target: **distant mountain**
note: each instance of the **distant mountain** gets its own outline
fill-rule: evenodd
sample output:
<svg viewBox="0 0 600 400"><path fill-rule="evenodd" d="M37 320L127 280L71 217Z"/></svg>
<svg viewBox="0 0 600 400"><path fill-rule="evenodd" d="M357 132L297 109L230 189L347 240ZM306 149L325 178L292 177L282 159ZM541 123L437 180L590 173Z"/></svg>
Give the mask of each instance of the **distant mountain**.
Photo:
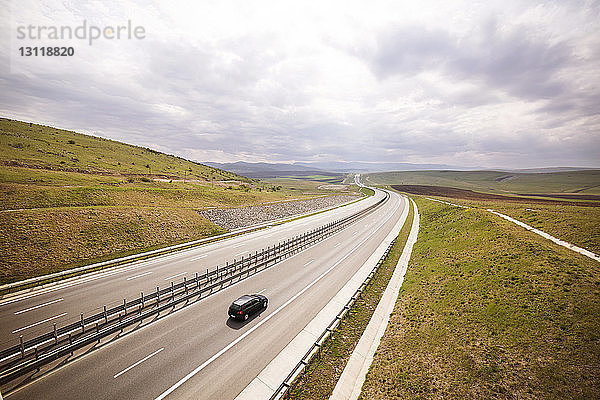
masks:
<svg viewBox="0 0 600 400"><path fill-rule="evenodd" d="M307 165L279 163L250 163L241 161L233 163L225 163L207 162L204 164L220 169L252 178L258 179L273 178L289 176L308 176L313 175L340 176L340 172L334 172L323 170Z"/></svg>

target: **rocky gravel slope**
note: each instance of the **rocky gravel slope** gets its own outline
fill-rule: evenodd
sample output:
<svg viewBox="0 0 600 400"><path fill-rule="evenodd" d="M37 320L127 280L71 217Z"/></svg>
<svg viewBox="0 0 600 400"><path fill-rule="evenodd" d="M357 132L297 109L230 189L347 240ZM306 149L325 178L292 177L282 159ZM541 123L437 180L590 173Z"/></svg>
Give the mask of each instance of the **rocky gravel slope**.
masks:
<svg viewBox="0 0 600 400"><path fill-rule="evenodd" d="M238 208L222 209L212 209L199 211L200 215L217 225L229 230L237 229L262 223L278 219L320 210L336 206L357 199L359 196L349 195L338 195L311 199L307 200L294 201Z"/></svg>

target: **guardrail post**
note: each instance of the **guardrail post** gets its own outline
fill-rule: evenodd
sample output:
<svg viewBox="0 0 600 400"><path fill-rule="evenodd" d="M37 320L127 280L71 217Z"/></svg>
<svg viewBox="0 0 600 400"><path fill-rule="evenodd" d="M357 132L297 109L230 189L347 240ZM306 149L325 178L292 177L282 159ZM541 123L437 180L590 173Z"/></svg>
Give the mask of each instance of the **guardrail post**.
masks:
<svg viewBox="0 0 600 400"><path fill-rule="evenodd" d="M125 297L123 300L123 309L125 315L127 312L126 299Z"/></svg>
<svg viewBox="0 0 600 400"><path fill-rule="evenodd" d="M185 291L186 296L188 294L188 290L186 277L184 275L183 279Z"/></svg>
<svg viewBox="0 0 600 400"><path fill-rule="evenodd" d="M69 331L68 338L70 347L72 344L72 335ZM71 349L70 353L71 357L73 355L73 351Z"/></svg>
<svg viewBox="0 0 600 400"><path fill-rule="evenodd" d="M174 283L175 282L171 281L171 300L175 299L174 298Z"/></svg>
<svg viewBox="0 0 600 400"><path fill-rule="evenodd" d="M82 331L82 333L85 333L84 316L84 314L82 313L80 313L80 320Z"/></svg>
<svg viewBox="0 0 600 400"><path fill-rule="evenodd" d="M97 321L95 324L96 329L96 333L97 335L99 331L99 325ZM100 342L100 337L98 334L97 343L99 344Z"/></svg>
<svg viewBox="0 0 600 400"><path fill-rule="evenodd" d="M158 307L160 300L160 290L158 286L156 288L156 299L157 297L156 303L157 307Z"/></svg>
<svg viewBox="0 0 600 400"><path fill-rule="evenodd" d="M53 331L55 342L56 345L58 341L57 338L57 330L56 323L53 323Z"/></svg>
<svg viewBox="0 0 600 400"><path fill-rule="evenodd" d="M206 279L208 283L209 277L209 270L207 267L206 274Z"/></svg>
<svg viewBox="0 0 600 400"><path fill-rule="evenodd" d="M145 303L144 294L145 293L141 292L141 304L142 310L145 306Z"/></svg>
<svg viewBox="0 0 600 400"><path fill-rule="evenodd" d="M104 316L105 320L105 324L109 322L108 321L107 308L105 304L103 307Z"/></svg>
<svg viewBox="0 0 600 400"><path fill-rule="evenodd" d="M200 285L199 280L199 276L198 272L195 272L196 287L198 290Z"/></svg>
<svg viewBox="0 0 600 400"><path fill-rule="evenodd" d="M37 360L39 355L38 354L38 348L37 344L34 348L35 355L35 359ZM38 369L39 371L39 368Z"/></svg>
<svg viewBox="0 0 600 400"><path fill-rule="evenodd" d="M20 345L21 357L24 358L24 350L23 335L20 335L19 337Z"/></svg>
<svg viewBox="0 0 600 400"><path fill-rule="evenodd" d="M122 315L120 311L119 314L119 318L120 332L123 333L122 317Z"/></svg>

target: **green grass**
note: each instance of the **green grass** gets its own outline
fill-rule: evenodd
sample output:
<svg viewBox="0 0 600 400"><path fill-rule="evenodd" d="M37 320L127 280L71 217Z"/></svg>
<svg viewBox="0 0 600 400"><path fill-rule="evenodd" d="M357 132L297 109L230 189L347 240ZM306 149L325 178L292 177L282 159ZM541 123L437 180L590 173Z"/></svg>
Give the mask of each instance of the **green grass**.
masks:
<svg viewBox="0 0 600 400"><path fill-rule="evenodd" d="M376 192L372 189L364 187L363 186L360 190L362 193L368 196L373 196L375 193Z"/></svg>
<svg viewBox="0 0 600 400"><path fill-rule="evenodd" d="M421 216L420 232L398 300L363 387L360 399L434 399L453 398L588 399L600 397L600 264L557 245L481 209L461 209L418 198L417 202Z"/></svg>
<svg viewBox="0 0 600 400"><path fill-rule="evenodd" d="M146 148L131 145L111 140L50 127L2 118L0 122L0 161L4 164L58 170L125 175L150 175L170 177L178 179L188 178L208 181L215 180L237 180L250 182L249 179L235 174Z"/></svg>
<svg viewBox="0 0 600 400"><path fill-rule="evenodd" d="M522 193L573 193L577 191L580 194L600 194L600 170L564 172L550 173L513 173L493 171L416 171L373 173L364 177L363 181L368 183L389 185L390 184L445 186L497 194Z"/></svg>
<svg viewBox="0 0 600 400"><path fill-rule="evenodd" d="M382 265L374 276L370 284L345 317L326 343L322 346L320 355L313 358L302 373L296 379L292 384L289 391L289 399L326 399L330 396L354 349L370 320L386 288L404 247L412 225L413 211L412 206L407 220L397 238L396 242Z"/></svg>

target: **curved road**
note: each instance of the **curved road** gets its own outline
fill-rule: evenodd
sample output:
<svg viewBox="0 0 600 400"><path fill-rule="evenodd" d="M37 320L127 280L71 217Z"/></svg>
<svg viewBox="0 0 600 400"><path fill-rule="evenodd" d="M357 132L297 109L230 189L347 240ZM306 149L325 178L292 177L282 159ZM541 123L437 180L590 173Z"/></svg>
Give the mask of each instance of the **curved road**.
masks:
<svg viewBox="0 0 600 400"><path fill-rule="evenodd" d="M225 399L233 398L263 369L345 284L350 277L361 267L396 223L407 204L398 194L391 193L390 199L375 211L342 231L264 271L199 301L162 316L157 320L125 334L117 340L104 340L95 351L75 355L74 360L3 396L9 399L67 399L90 398L102 399L161 398ZM98 274L99 278L78 284L22 300L48 301L49 296L62 296L63 300L18 315L34 312L37 319L62 310L71 310L63 306L78 307L77 302L88 298L88 308L100 303L96 298L119 301L120 294L138 295L139 291L168 283L169 274L201 272L206 270L205 258L210 260L210 266L232 259L238 253L253 251L361 209L384 196L378 191L373 198L323 214L222 242L135 265L136 269ZM225 313L230 302L242 294L260 292L269 298L269 308L244 323L230 321ZM15 310L24 305L16 302L0 305L1 309ZM67 297L72 294L74 298L67 304ZM36 313L45 309L46 315Z"/></svg>

